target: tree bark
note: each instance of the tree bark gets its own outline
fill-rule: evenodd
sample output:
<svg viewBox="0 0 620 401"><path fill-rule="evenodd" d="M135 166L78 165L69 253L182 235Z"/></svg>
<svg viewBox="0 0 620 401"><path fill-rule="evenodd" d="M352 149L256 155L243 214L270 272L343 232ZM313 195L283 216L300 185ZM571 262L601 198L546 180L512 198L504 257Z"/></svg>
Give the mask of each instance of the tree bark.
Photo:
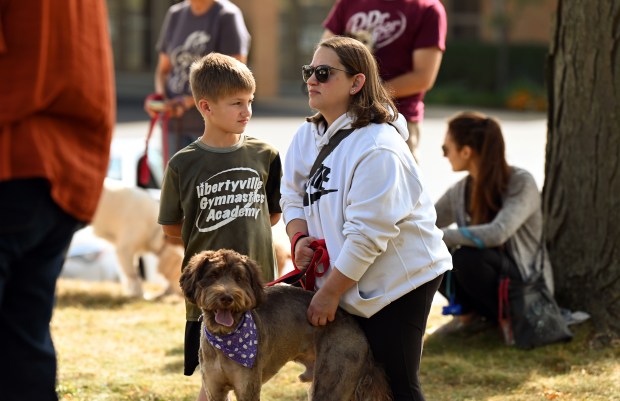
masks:
<svg viewBox="0 0 620 401"><path fill-rule="evenodd" d="M545 221L545 237L554 270L557 303L572 310L582 310L590 313L600 341L607 342L620 335L620 0L559 0L554 30L547 65L549 107L543 209Z"/></svg>

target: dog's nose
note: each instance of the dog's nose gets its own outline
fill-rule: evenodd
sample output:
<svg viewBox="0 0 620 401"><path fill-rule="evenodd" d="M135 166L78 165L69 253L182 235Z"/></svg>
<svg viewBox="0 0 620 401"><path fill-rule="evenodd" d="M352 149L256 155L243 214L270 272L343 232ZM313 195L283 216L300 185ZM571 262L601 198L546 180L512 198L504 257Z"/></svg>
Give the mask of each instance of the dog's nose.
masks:
<svg viewBox="0 0 620 401"><path fill-rule="evenodd" d="M233 298L231 295L225 294L220 297L220 302L225 306L231 305L233 302Z"/></svg>

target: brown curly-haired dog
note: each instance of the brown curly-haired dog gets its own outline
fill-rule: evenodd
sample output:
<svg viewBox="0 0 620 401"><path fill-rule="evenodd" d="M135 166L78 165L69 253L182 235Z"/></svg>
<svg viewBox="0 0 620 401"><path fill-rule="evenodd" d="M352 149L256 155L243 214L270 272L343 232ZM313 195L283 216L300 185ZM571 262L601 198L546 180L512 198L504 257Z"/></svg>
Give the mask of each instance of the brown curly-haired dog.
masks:
<svg viewBox="0 0 620 401"><path fill-rule="evenodd" d="M180 283L186 298L200 307L203 313L203 328L201 332L200 369L205 390L210 401L225 401L230 390L234 391L239 401L259 401L262 385L277 373L281 367L289 361L296 361L306 366L306 371L299 377L303 381L313 381L308 395L310 400L331 401L391 401L391 392L383 371L375 365L365 335L352 316L339 309L334 321L325 326L316 327L307 322L306 313L313 294L298 287L279 285L263 289L257 264L247 257L232 250L202 251L193 257L182 273ZM255 330L257 335L257 344L251 341L244 343L245 339L253 335ZM233 357L232 348L240 348L240 353ZM253 363L247 361L255 356Z"/></svg>

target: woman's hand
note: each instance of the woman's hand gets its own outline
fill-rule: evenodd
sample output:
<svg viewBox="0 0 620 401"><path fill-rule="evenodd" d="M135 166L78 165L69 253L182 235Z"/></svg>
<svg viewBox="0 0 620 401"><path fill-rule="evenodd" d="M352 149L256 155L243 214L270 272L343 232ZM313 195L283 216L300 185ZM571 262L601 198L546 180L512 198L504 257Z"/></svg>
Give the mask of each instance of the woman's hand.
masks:
<svg viewBox="0 0 620 401"><path fill-rule="evenodd" d="M155 94L147 96L144 103L144 109L151 118L153 118L159 113L164 113L171 117L179 118L189 109L194 106L193 98L190 96L182 96L184 95L177 96L171 99L166 99L161 95Z"/></svg>
<svg viewBox="0 0 620 401"><path fill-rule="evenodd" d="M315 326L323 326L334 320L339 303L339 295L337 294L330 293L322 287L314 294L307 312L308 321Z"/></svg>
<svg viewBox="0 0 620 401"><path fill-rule="evenodd" d="M329 275L323 286L315 293L307 310L307 318L310 323L315 326L322 326L334 320L337 309L339 305L341 295L356 284L356 281L350 279L339 271L336 266L332 266L329 271Z"/></svg>
<svg viewBox="0 0 620 401"><path fill-rule="evenodd" d="M149 116L151 118L155 118L159 112L165 112L166 104L163 95L159 94L151 94L145 98L144 104L143 106L145 111Z"/></svg>
<svg viewBox="0 0 620 401"><path fill-rule="evenodd" d="M297 240L295 245L294 254L294 261L295 265L299 270L303 271L307 269L312 259L314 254L314 250L310 246L311 243L317 239L313 237L304 237Z"/></svg>

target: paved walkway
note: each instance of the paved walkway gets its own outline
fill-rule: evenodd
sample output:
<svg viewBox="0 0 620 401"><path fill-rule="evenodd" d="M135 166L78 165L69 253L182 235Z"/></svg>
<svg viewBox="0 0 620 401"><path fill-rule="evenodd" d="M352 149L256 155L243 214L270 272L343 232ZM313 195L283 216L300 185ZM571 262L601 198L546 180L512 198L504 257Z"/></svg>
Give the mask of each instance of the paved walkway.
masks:
<svg viewBox="0 0 620 401"><path fill-rule="evenodd" d="M546 115L542 113L520 112L512 112L501 110L479 110L499 119L502 127L506 143L508 162L532 172L541 190L544 182L544 163L546 140ZM445 134L447 119L458 112L466 109L431 105L427 106L426 117L421 127L420 164L432 197L436 199L453 183L462 177L464 173L453 173L447 159L442 157L441 148ZM311 113L304 98L293 98L261 102L257 99L254 113L246 132L271 143L279 149L283 158L297 128L303 121L303 117ZM115 138L127 144L122 146L124 152L129 147L139 150L143 148L143 143L147 128L146 115L136 103L119 107L119 120L124 120L117 125Z"/></svg>

